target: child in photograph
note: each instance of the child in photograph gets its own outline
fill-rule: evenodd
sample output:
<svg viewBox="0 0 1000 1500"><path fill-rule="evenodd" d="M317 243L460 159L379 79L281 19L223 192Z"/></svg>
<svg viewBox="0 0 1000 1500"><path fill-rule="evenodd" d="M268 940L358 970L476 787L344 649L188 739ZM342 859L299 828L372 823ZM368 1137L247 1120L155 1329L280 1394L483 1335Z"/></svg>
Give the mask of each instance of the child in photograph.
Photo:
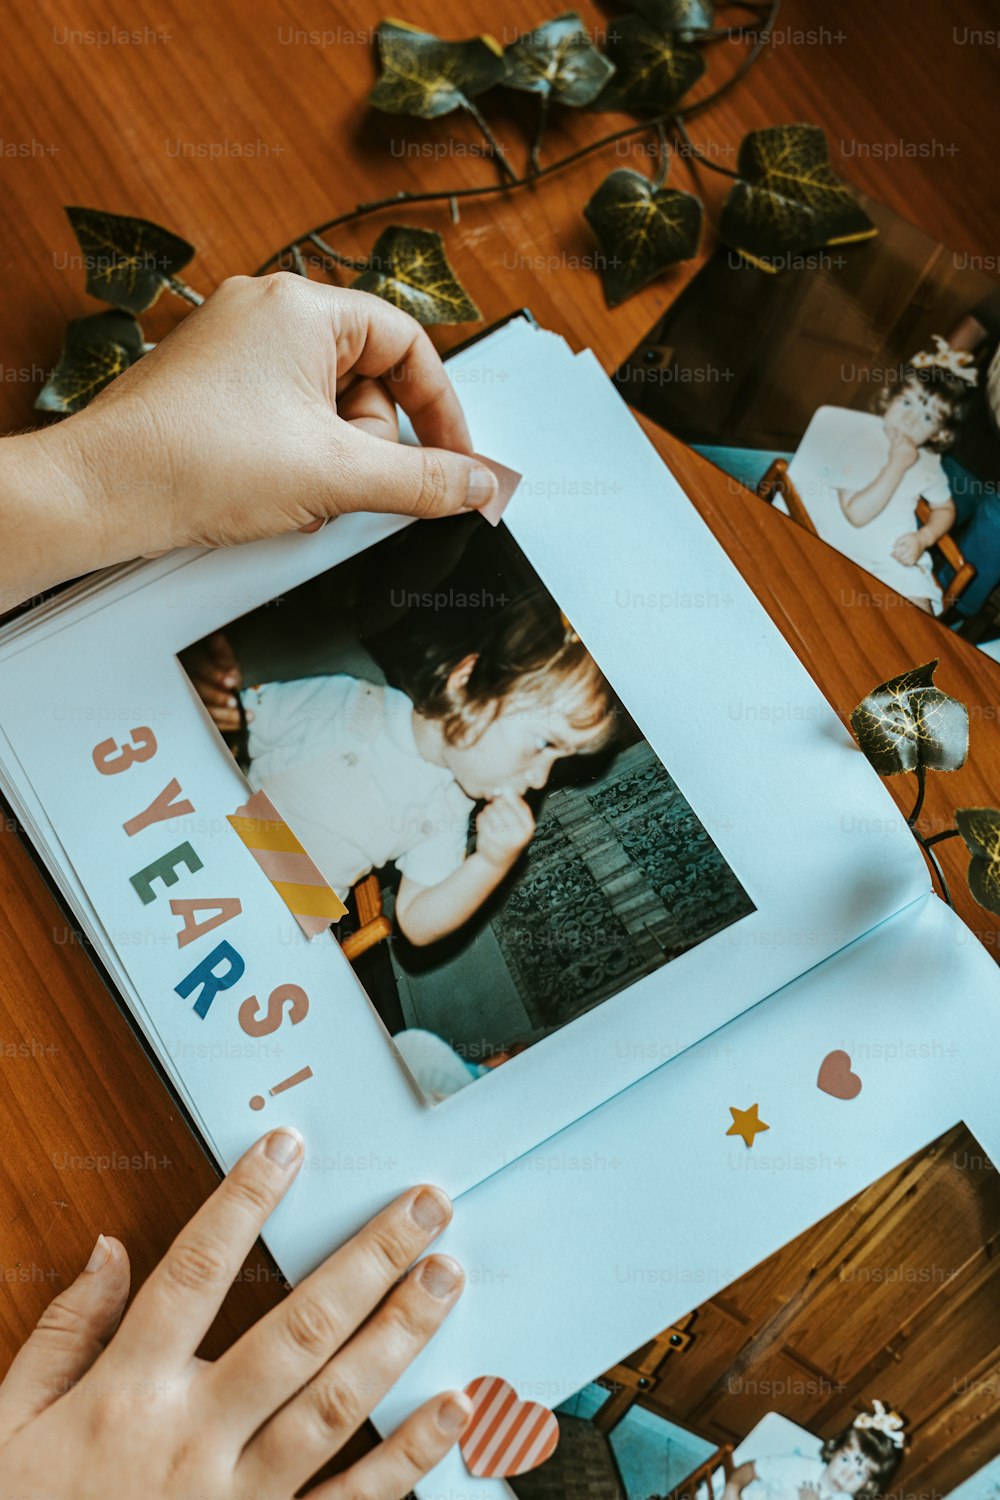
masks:
<svg viewBox="0 0 1000 1500"><path fill-rule="evenodd" d="M954 441L977 375L968 355L951 350L944 340L935 336L935 349L918 353L883 392L879 404L881 416L826 405L816 411L789 468L789 476L822 538L896 591L929 612L940 613L942 593L932 573L930 549L952 528L956 512L940 456ZM933 511L926 525L918 526L914 509L922 496Z"/></svg>
<svg viewBox="0 0 1000 1500"><path fill-rule="evenodd" d="M856 1500L880 1500L901 1463L905 1446L904 1419L877 1399L873 1401L873 1412L862 1412L850 1425L823 1443L815 1457L796 1453L750 1460L740 1464L728 1478L722 1500L832 1500L839 1496L849 1496Z"/></svg>
<svg viewBox="0 0 1000 1500"><path fill-rule="evenodd" d="M393 861L402 876L395 902L396 923L411 943L430 944L461 927L498 887L532 839L536 822L524 794L544 787L555 764L564 757L597 752L610 744L616 726L614 697L603 675L550 596L536 588L494 615L470 648L426 656L405 692L343 673L241 687L239 669L223 637L213 638L192 674L196 689L221 730L231 731L243 716L247 727L248 778L254 790L264 789L341 899L369 872ZM468 853L469 818L478 802L485 802L475 821L475 848Z"/></svg>

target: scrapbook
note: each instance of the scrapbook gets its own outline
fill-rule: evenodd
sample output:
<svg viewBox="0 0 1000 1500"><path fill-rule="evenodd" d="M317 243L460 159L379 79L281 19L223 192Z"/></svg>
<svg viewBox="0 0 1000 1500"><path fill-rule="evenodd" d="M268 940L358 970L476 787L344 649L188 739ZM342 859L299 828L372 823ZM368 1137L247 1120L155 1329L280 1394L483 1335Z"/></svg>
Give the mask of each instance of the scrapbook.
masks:
<svg viewBox="0 0 1000 1500"><path fill-rule="evenodd" d="M652 448L593 356L516 315L448 359L477 447L517 483L502 514L424 522L371 514L343 516L317 534L138 562L80 582L0 631L0 779L5 797L203 1143L223 1169L271 1122L295 1123L307 1138L307 1167L267 1228L267 1246L293 1282L404 1186L434 1179L458 1200L443 1246L465 1262L470 1285L457 1312L376 1413L385 1430L441 1385L467 1384L481 1407L470 1436L420 1488L445 1500L533 1484L571 1494L568 1429L579 1419L607 1497L673 1493L689 1457L711 1496L763 1480L793 1439L783 1430L760 1447L747 1414L647 1400L679 1338L690 1345L753 1268L857 1200L965 1130L986 1163L1000 1147L990 1056L1000 1039L1000 980L991 957L932 890L923 860L885 788ZM766 1407L816 1437L803 1461L821 1469L856 1440L816 1457L861 1385L836 1408ZM610 1440L637 1419L655 1448L669 1418L671 1466L630 1468Z"/></svg>

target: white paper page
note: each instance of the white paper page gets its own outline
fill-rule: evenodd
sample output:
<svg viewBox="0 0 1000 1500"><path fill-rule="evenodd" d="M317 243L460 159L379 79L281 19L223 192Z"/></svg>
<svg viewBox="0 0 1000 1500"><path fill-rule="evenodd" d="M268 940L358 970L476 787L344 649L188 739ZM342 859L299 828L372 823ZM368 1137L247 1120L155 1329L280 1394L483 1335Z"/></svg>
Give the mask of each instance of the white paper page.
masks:
<svg viewBox="0 0 1000 1500"><path fill-rule="evenodd" d="M505 517L512 533L567 613L757 906L757 911L577 1020L434 1110L419 1101L359 985L332 938L307 944L224 820L247 797L244 780L211 731L173 652L404 524L396 518L345 517L321 533L205 555L136 589L133 575L112 602L79 618L67 611L49 642L29 647L22 636L0 670L4 728L142 1001L147 1022L179 1061L199 1117L228 1164L277 1113L302 1128L316 1156L354 1173L335 1196L318 1183L298 1230L296 1275L395 1192L427 1174L460 1194L928 889L926 870L887 793L589 356L569 357L560 341L514 323L453 362L476 446L526 476ZM199 1021L174 988L222 936L245 960L245 977ZM311 997L308 1017L239 1055L238 1005L293 982ZM242 916L180 953L168 898L239 894ZM203 867L142 908L128 877L185 839L195 846ZM105 737L124 742L136 724L155 729L157 755L117 776L96 775L91 750ZM149 804L176 777L197 812L126 837L121 826ZM255 1113L249 1102L306 1065L314 1077ZM681 600L695 588L703 604Z"/></svg>
<svg viewBox="0 0 1000 1500"><path fill-rule="evenodd" d="M1000 1054L1000 970L966 926L935 896L926 898L461 1198L452 1224L435 1247L461 1260L469 1282L456 1310L375 1414L378 1427L387 1433L420 1403L443 1389L462 1388L479 1375L501 1375L525 1398L554 1406L958 1122L964 1120L994 1162L1000 1159L1000 1112L996 1100L996 1059ZM423 1500L460 1500L509 1493L503 1483L470 1476L457 1449L417 1488ZM840 1101L817 1089L821 1060L833 1049L847 1050L863 1087L855 1099ZM755 1104L769 1128L750 1148L727 1134L731 1108ZM288 1234L284 1224L270 1242L282 1261Z"/></svg>

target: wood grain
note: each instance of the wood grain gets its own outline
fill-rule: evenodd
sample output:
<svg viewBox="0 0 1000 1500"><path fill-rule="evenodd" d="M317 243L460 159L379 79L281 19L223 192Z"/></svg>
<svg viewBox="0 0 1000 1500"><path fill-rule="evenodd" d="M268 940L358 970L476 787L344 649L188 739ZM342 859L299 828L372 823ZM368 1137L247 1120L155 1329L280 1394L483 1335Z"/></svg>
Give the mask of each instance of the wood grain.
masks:
<svg viewBox="0 0 1000 1500"><path fill-rule="evenodd" d="M356 202L398 190L453 186L492 179L468 122L411 123L365 112L364 99L375 73L370 34L381 13L370 3L171 0L38 0L5 16L0 117L3 240L2 431L34 424L33 394L58 353L66 320L97 308L85 295L62 205L76 203L148 216L189 237L200 250L188 279L206 293L228 274L250 271L285 240ZM76 1274L98 1231L116 1232L130 1245L138 1276L144 1275L213 1184L214 1176L11 828L0 831L0 1044L0 1270L5 1282L0 1325L0 1363L10 1357L54 1291ZM998 94L998 52L962 39L997 26L996 7L984 0L921 7L853 1L787 0L774 40L749 80L691 123L694 139L731 153L748 127L804 119L823 124L847 178L973 256L996 258L1000 239L994 136L984 113ZM650 435L792 646L839 712L846 713L872 684L910 665L941 655L940 684L973 706L973 753L965 771L932 781L927 822L946 827L953 806L1000 803L1000 669L949 637L916 609L837 604L860 587L857 570L726 481L679 444L650 427ZM543 184L466 206L456 227L439 206L396 211L391 218L443 229L455 266L489 321L522 304L577 348L592 345L608 370L618 364L690 277L691 266L671 273L612 314L603 302L580 206L611 166L648 162L641 144L581 162ZM448 0L409 0L405 18L455 37L486 27L506 41L541 18L534 0L505 0L501 7ZM279 1283L259 1256L252 1260L208 1346L215 1349L282 1295ZM995 952L998 929L963 890L961 851L949 842L941 852L963 916ZM559 152L611 128L609 117L556 119L545 151ZM523 159L532 101L514 98L496 113L497 129ZM391 216L383 215L337 236L338 248L361 253ZM723 41L713 47L707 88L735 66L739 49ZM186 312L166 297L145 323L155 340ZM718 205L726 184L716 174L694 173L709 205ZM140 38L100 45L94 34L113 26ZM86 1162L117 1154L140 1164L104 1170ZM585 3L582 13L599 32L609 24L607 14ZM888 159L891 141L909 147L901 160ZM689 186L687 163L675 163L676 182ZM330 45L298 34L336 32ZM448 138L457 143L452 155L434 155ZM442 347L471 330L442 335Z"/></svg>

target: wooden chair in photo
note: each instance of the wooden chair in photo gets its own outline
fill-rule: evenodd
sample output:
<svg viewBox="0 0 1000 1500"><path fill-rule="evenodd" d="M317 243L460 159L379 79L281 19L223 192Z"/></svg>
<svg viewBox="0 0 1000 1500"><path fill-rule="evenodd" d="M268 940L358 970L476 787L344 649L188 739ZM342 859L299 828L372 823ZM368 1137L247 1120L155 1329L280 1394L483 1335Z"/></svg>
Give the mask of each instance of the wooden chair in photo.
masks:
<svg viewBox="0 0 1000 1500"><path fill-rule="evenodd" d="M813 535L818 534L805 504L788 474L788 462L782 458L777 458L769 466L757 487L757 494L769 504L773 504L776 494L781 496L792 519ZM965 558L958 543L949 533L940 538L933 548L953 570L953 576L946 584L937 579L942 591L942 607L945 611L954 604L974 577L976 572L975 566ZM922 496L917 503L915 514L921 525L927 524L932 508Z"/></svg>
<svg viewBox="0 0 1000 1500"><path fill-rule="evenodd" d="M669 1493L657 1500L720 1500L727 1481L733 1471L732 1453L734 1449L730 1443L721 1446Z"/></svg>
<svg viewBox="0 0 1000 1500"><path fill-rule="evenodd" d="M360 881L352 890L357 913L358 927L355 931L345 936L341 943L342 950L349 961L353 961L392 934L391 920L383 913L381 889L379 879L373 872Z"/></svg>

